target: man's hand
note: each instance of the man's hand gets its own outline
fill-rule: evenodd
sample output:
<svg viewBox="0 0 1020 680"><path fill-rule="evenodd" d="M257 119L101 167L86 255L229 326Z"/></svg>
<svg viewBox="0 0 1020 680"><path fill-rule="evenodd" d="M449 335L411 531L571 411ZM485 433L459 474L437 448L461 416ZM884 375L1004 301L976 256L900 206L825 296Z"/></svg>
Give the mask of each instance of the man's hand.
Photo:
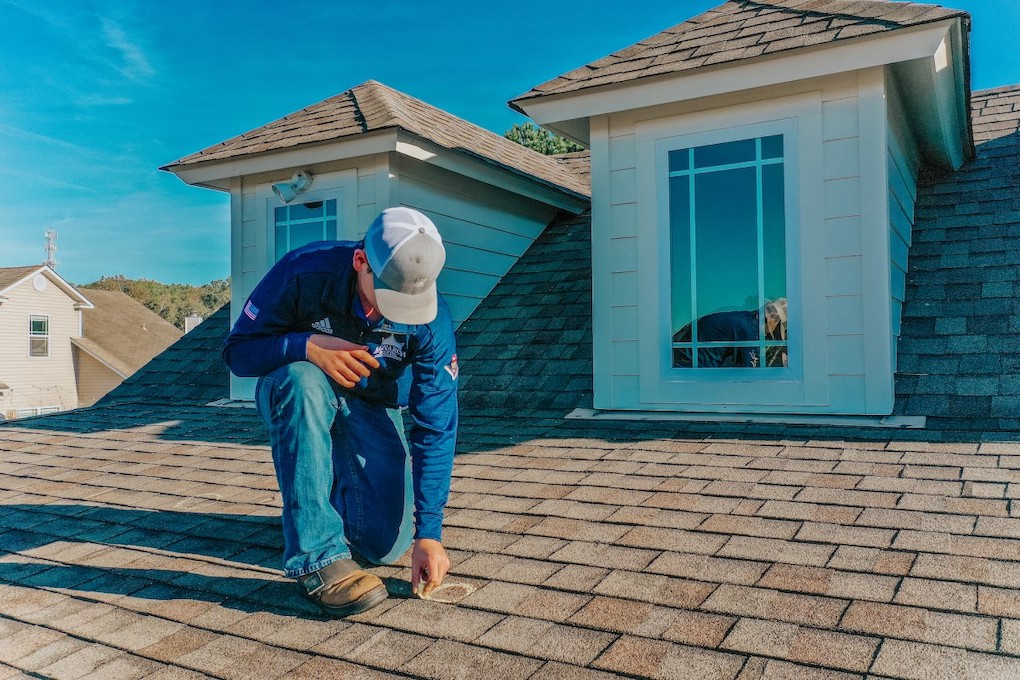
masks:
<svg viewBox="0 0 1020 680"><path fill-rule="evenodd" d="M318 367L328 376L345 388L353 388L362 378L370 375L371 370L379 367L379 361L369 353L366 346L356 344L337 337L314 333L307 341L306 350L306 358Z"/></svg>
<svg viewBox="0 0 1020 680"><path fill-rule="evenodd" d="M419 593L419 583L424 582L421 589L421 597L426 597L437 587L441 584L450 567L450 562L447 556L445 549L439 541L432 539L419 539L414 541L411 562L412 575L411 579L412 593Z"/></svg>

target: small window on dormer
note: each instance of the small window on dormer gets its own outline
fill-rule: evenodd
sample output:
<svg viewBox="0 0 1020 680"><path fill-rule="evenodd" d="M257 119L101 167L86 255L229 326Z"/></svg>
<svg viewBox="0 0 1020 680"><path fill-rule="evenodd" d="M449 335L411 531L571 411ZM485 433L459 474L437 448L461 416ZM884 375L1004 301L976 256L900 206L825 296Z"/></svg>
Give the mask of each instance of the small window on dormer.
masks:
<svg viewBox="0 0 1020 680"><path fill-rule="evenodd" d="M673 368L782 368L788 366L785 200L783 134L668 151L668 171L672 319L671 336Z"/></svg>
<svg viewBox="0 0 1020 680"><path fill-rule="evenodd" d="M309 243L324 240L335 240L337 236L337 199L274 207L276 261L288 252Z"/></svg>
<svg viewBox="0 0 1020 680"><path fill-rule="evenodd" d="M29 334L29 353L30 357L49 357L49 317L45 315L30 315Z"/></svg>

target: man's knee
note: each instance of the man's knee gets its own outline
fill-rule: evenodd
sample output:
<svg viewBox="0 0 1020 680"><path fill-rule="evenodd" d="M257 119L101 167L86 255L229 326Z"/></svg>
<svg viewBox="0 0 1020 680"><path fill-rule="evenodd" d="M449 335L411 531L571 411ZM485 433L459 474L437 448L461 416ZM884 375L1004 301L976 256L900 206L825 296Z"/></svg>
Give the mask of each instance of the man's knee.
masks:
<svg viewBox="0 0 1020 680"><path fill-rule="evenodd" d="M276 369L260 379L256 389L256 400L262 417L268 421L279 414L281 410L320 410L328 405L334 413L337 407L337 399L328 379L322 371L312 363L305 361L300 361L287 364Z"/></svg>

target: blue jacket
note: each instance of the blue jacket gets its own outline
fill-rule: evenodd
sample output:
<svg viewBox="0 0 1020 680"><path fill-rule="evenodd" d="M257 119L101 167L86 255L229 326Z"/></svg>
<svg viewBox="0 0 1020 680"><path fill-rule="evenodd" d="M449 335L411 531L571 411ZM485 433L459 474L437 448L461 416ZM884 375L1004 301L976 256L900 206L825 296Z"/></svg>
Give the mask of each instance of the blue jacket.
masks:
<svg viewBox="0 0 1020 680"><path fill-rule="evenodd" d="M355 287L356 277L352 265L354 250L363 246L360 242L329 241L309 244L288 253L268 272L249 297L223 346L223 360L234 374L243 377L263 376L285 364L306 360L305 350L307 339L318 332L368 346L381 365L351 390L335 387L347 396L354 396L388 408L407 406L411 421L409 440L415 501L416 538L440 539L443 511L448 498L458 422L457 389L458 368L452 323L446 303L440 295L437 319L426 325L401 325L384 319L372 325L366 320Z"/></svg>

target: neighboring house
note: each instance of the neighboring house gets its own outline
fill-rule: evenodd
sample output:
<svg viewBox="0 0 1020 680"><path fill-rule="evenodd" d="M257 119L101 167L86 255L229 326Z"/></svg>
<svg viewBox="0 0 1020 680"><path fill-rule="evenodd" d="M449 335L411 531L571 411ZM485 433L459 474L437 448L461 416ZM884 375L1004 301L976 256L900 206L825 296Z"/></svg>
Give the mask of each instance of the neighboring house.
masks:
<svg viewBox="0 0 1020 680"><path fill-rule="evenodd" d="M92 405L160 353L180 339L183 333L173 325L121 291L88 289L88 297L95 307L84 316L84 330L81 337L72 337L71 342L75 347L75 372L77 377L79 405L83 407Z"/></svg>
<svg viewBox="0 0 1020 680"><path fill-rule="evenodd" d="M358 239L382 208L405 204L429 214L442 232L447 248L447 264L437 284L449 303L455 324L464 321L562 208L577 214L588 207L587 188L569 167L376 82L369 81L336 96L254 130L181 159L164 167L190 184L231 192L231 264L233 317L268 268L291 249L318 239ZM251 398L255 381L233 379L232 397Z"/></svg>
<svg viewBox="0 0 1020 680"><path fill-rule="evenodd" d="M120 292L89 290L87 297L46 265L0 268L0 383L0 416L11 419L72 409L91 405L181 337L181 332L142 305Z"/></svg>
<svg viewBox="0 0 1020 680"><path fill-rule="evenodd" d="M73 348L70 339L82 336L83 310L93 310L93 304L47 265L0 268L0 381L5 385L0 390L0 416L10 419L77 408L79 404Z"/></svg>

